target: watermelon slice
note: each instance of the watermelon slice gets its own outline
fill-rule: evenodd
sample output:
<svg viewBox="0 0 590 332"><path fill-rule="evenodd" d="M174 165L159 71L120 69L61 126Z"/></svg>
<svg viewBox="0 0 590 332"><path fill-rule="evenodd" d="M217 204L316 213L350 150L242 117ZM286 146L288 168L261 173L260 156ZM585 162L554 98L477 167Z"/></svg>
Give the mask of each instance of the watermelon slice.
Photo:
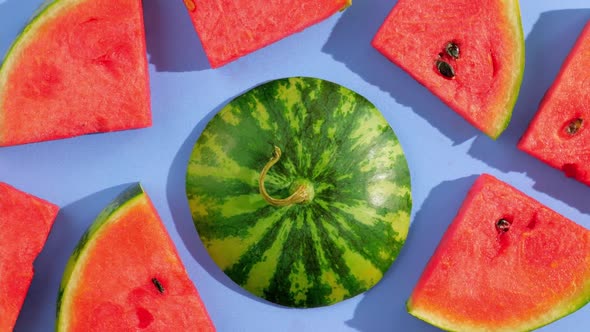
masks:
<svg viewBox="0 0 590 332"><path fill-rule="evenodd" d="M0 331L12 331L26 296L33 277L33 262L39 254L45 243L58 212L59 208L55 205L19 190L7 184L0 182L0 327Z"/></svg>
<svg viewBox="0 0 590 332"><path fill-rule="evenodd" d="M198 294L186 271L168 234L148 196L139 184L130 187L105 208L81 239L66 267L61 286L58 305L57 331L135 331L139 330L154 331L214 331L214 327Z"/></svg>
<svg viewBox="0 0 590 332"><path fill-rule="evenodd" d="M444 329L462 331L528 331L547 324L577 310L590 301L590 232L508 185L489 175L484 174L477 180L425 269L407 304L409 313Z"/></svg>
<svg viewBox="0 0 590 332"><path fill-rule="evenodd" d="M85 134L145 127L151 125L149 86L141 0L109 0L103 1L75 0L55 0L42 7L14 43L8 52L0 71L0 146L12 145L71 137Z"/></svg>
<svg viewBox="0 0 590 332"><path fill-rule="evenodd" d="M560 72L540 103L539 110L518 145L520 149L540 159L553 167L560 169L568 176L590 185L590 132L587 127L590 120L590 73L588 69L590 62L590 21L589 21L577 41L561 68Z"/></svg>
<svg viewBox="0 0 590 332"><path fill-rule="evenodd" d="M442 1L420 0L399 0L374 38L372 43L375 48L408 73L473 125L495 140L508 125L519 91L524 69L524 40L520 18L519 4L517 0L464 0Z"/></svg>
<svg viewBox="0 0 590 332"><path fill-rule="evenodd" d="M222 66L245 55L313 25L350 6L352 0L300 0L296 2L288 0L235 0L231 1L209 0L184 0L194 26L199 36L210 63L213 68Z"/></svg>

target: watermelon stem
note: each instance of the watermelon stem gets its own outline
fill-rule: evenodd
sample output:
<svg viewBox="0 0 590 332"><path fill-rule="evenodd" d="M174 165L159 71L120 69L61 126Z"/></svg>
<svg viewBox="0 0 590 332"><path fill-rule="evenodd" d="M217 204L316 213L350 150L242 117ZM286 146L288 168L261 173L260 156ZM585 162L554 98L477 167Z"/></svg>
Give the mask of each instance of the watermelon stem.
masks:
<svg viewBox="0 0 590 332"><path fill-rule="evenodd" d="M281 157L282 152L279 147L275 146L273 155L267 164L266 164L261 172L259 179L259 190L261 195L268 203L272 205L281 207L301 203L307 202L311 200L313 195L313 188L309 188L304 184L299 185L296 189L291 196L283 199L277 199L270 196L266 190L264 183L265 178L267 173L272 166L278 162Z"/></svg>

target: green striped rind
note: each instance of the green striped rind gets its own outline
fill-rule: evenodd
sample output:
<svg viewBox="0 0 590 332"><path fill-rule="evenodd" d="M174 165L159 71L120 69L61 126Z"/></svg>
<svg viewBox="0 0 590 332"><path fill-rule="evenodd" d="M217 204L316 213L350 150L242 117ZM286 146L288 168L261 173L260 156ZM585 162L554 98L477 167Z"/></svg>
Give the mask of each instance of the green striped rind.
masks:
<svg viewBox="0 0 590 332"><path fill-rule="evenodd" d="M69 259L65 269L57 299L57 313L56 330L60 331L66 327L61 324L66 321L68 317L63 317L68 313L63 313L61 310L63 302L67 298L71 277L76 274L75 271L80 261L83 261L86 250L90 245L94 239L98 238L99 233L110 221L114 219L113 217L124 212L133 207L135 202L146 196L145 192L139 183L130 186L105 208L101 212L90 227L82 236Z"/></svg>
<svg viewBox="0 0 590 332"><path fill-rule="evenodd" d="M222 109L209 123L195 145L187 169L187 196L197 230L212 258L231 279L255 295L285 306L310 307L329 305L356 295L370 288L378 282L397 256L407 236L412 203L409 172L403 151L393 131L380 113L368 100L352 91L333 83L313 78L286 78L266 83L238 97ZM283 207L270 206L258 192L258 179L261 171L272 155L275 144L283 151L282 158L269 171L265 181L269 194L276 198L286 198L299 183L311 183L316 196L311 202Z"/></svg>

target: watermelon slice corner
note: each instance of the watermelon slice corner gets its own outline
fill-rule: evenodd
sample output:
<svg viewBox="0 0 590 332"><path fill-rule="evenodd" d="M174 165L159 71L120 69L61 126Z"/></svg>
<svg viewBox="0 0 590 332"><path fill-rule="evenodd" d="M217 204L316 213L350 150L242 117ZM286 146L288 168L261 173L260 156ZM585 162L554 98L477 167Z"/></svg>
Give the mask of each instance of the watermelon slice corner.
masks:
<svg viewBox="0 0 590 332"><path fill-rule="evenodd" d="M590 231L553 211L509 185L490 175L484 174L477 179L427 265L407 303L409 314L446 330L469 331L529 331L550 323L577 310L590 301Z"/></svg>
<svg viewBox="0 0 590 332"><path fill-rule="evenodd" d="M147 57L142 5L141 0L107 0L98 2L86 0L70 1L57 0L44 3L11 46L0 68L0 147L73 137L86 134L142 128L152 125Z"/></svg>
<svg viewBox="0 0 590 332"><path fill-rule="evenodd" d="M518 0L495 1L479 0L459 0L450 2L422 0L398 0L372 41L373 47L419 82L467 121L493 139L497 138L507 128L518 97L523 77L525 58L525 46Z"/></svg>
<svg viewBox="0 0 590 332"><path fill-rule="evenodd" d="M326 19L337 12L342 11L352 4L352 0L300 0L296 2L288 0L241 0L227 1L205 0L183 0L187 9L194 27L197 32L212 68L218 68L241 57L305 29Z"/></svg>
<svg viewBox="0 0 590 332"><path fill-rule="evenodd" d="M57 331L83 331L87 332L120 331L191 331L214 332L215 328L202 301L179 256L175 246L150 199L140 184L133 184L102 211L78 243L64 271L57 304Z"/></svg>
<svg viewBox="0 0 590 332"><path fill-rule="evenodd" d="M590 132L588 125L590 118L590 74L588 70L590 55L590 20L589 20L563 64L552 85L547 91L540 104L537 112L518 144L518 148L551 166L562 171L566 175L590 186L590 151L588 147L590 143Z"/></svg>
<svg viewBox="0 0 590 332"><path fill-rule="evenodd" d="M34 275L33 263L43 248L60 208L54 204L19 190L5 183L0 182L0 327L0 331L12 331L26 296Z"/></svg>

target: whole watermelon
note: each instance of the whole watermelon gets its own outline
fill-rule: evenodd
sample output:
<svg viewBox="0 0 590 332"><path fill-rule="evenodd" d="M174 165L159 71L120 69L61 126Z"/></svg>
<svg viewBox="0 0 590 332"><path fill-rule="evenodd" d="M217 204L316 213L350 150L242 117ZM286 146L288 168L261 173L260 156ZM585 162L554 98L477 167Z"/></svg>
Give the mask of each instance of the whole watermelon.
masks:
<svg viewBox="0 0 590 332"><path fill-rule="evenodd" d="M233 281L252 293L274 303L294 307L313 307L329 305L364 292L379 281L400 252L408 232L412 202L410 177L404 153L392 129L378 110L364 97L337 84L314 78L295 77L276 80L257 87L238 97L228 104L211 120L196 143L188 164L186 190L195 225L206 248L215 262Z"/></svg>

